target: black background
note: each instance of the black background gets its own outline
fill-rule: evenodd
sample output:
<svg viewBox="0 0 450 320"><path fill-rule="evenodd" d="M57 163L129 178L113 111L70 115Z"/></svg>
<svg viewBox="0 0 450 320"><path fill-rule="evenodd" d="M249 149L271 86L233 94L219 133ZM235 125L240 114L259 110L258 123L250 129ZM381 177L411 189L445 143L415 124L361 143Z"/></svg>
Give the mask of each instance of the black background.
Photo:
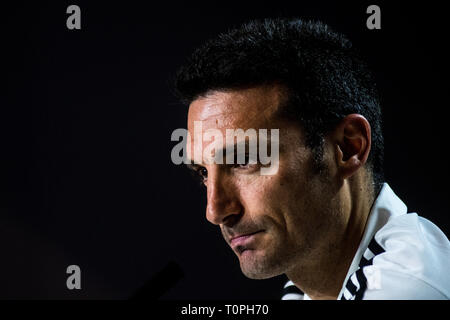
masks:
<svg viewBox="0 0 450 320"><path fill-rule="evenodd" d="M444 50L448 41L442 6L430 2L386 4L381 2L341 3L337 1L212 2L157 3L125 2L36 1L2 5L1 26L2 75L6 80L6 91L1 100L0 243L0 298L123 299L130 296L170 260L177 261L186 275L176 286L164 295L163 299L279 299L284 277L258 281L247 279L241 274L237 259L222 239L218 227L209 224L204 217L205 201L203 191L184 168L172 164L170 135L174 129L185 127L187 110L171 95L170 78L194 47L220 32L254 18L283 16L319 19L347 35L364 54L375 73L383 99L385 146L385 169L387 181L409 208L434 222L448 235L450 231L447 201L449 188L447 103L448 81L444 67L449 53ZM70 291L66 287L66 267L72 264L80 265L82 272L82 289ZM381 8L382 30L366 29L366 7L377 3ZM81 7L81 30L68 30L66 9L72 3Z"/></svg>

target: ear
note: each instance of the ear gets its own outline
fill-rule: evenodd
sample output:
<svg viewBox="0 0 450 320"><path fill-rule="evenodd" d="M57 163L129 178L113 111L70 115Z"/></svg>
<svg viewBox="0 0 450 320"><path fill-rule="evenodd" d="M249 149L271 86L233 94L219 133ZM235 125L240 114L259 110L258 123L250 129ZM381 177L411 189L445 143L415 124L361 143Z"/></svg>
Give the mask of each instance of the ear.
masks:
<svg viewBox="0 0 450 320"><path fill-rule="evenodd" d="M343 118L332 133L332 141L334 141L336 148L336 161L338 171L343 179L346 179L350 177L359 169L365 165L371 148L371 128L369 123L366 118L359 114L351 114Z"/></svg>

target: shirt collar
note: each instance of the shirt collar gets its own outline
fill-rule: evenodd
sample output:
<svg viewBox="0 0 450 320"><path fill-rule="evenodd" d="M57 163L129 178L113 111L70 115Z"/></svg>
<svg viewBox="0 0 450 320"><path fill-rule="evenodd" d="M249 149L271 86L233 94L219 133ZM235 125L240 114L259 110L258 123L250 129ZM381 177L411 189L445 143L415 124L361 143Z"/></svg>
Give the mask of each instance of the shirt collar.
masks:
<svg viewBox="0 0 450 320"><path fill-rule="evenodd" d="M407 207L397 195L393 191L387 183L384 183L380 192L379 193L372 206L360 244L353 259L343 284L344 284L338 296L338 299L343 293L345 284L346 284L350 276L357 270L362 257L372 239L377 231L383 227L391 216L395 216L402 215L407 213Z"/></svg>

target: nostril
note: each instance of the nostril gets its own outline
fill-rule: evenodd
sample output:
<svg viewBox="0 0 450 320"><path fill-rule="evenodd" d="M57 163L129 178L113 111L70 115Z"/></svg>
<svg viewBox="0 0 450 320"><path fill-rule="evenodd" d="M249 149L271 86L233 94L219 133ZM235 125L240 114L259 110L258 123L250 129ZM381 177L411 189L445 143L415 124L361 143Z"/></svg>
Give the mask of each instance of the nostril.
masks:
<svg viewBox="0 0 450 320"><path fill-rule="evenodd" d="M236 224L238 223L241 218L243 214L241 213L237 213L235 214L230 214L223 219L223 222L224 226L231 228Z"/></svg>

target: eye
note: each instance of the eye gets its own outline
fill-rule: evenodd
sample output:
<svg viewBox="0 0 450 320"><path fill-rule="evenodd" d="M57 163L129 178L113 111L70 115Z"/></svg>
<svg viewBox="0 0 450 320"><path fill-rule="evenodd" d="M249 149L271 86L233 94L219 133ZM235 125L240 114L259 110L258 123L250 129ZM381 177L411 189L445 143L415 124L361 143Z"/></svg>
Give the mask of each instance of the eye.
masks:
<svg viewBox="0 0 450 320"><path fill-rule="evenodd" d="M208 173L207 169L203 167L199 167L196 171L199 176L203 182L207 179Z"/></svg>

